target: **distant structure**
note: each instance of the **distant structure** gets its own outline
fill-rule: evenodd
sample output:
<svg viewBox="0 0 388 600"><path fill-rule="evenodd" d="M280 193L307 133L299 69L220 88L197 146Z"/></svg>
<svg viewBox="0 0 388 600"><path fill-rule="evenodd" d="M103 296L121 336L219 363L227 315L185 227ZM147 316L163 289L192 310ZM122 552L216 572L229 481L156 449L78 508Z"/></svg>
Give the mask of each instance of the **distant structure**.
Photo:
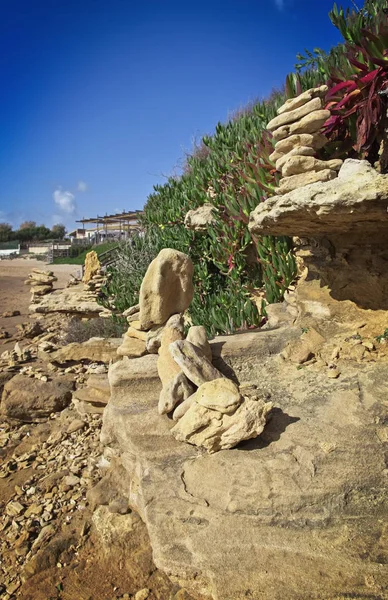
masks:
<svg viewBox="0 0 388 600"><path fill-rule="evenodd" d="M125 211L112 215L99 216L90 218L84 218L75 222L80 223L84 226L69 232L68 236L74 240L86 240L95 244L107 240L121 240L129 238L132 233L137 232L141 233L143 230L138 220L141 215L143 215L143 211L137 210L135 211ZM85 228L85 225L90 225L90 227Z"/></svg>

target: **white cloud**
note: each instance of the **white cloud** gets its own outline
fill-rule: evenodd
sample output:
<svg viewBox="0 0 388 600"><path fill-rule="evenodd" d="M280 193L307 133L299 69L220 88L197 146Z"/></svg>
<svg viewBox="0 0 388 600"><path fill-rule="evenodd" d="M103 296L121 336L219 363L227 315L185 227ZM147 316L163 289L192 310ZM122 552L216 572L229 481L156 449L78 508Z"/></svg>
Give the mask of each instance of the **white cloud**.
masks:
<svg viewBox="0 0 388 600"><path fill-rule="evenodd" d="M285 5L285 3L284 5L285 0L274 0L275 2L275 4L279 10L283 10Z"/></svg>
<svg viewBox="0 0 388 600"><path fill-rule="evenodd" d="M77 190L80 192L86 192L87 190L87 185L85 181L80 180L77 185Z"/></svg>
<svg viewBox="0 0 388 600"><path fill-rule="evenodd" d="M68 191L64 191L60 188L54 191L53 196L54 201L61 210L66 213L72 214L76 211L75 195Z"/></svg>

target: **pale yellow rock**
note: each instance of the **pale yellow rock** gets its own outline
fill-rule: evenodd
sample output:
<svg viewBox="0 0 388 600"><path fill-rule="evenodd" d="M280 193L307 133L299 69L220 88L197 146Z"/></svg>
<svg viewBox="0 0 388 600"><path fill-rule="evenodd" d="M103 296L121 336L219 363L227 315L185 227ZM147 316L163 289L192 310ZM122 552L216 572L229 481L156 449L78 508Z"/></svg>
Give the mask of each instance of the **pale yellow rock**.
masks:
<svg viewBox="0 0 388 600"><path fill-rule="evenodd" d="M297 97L288 99L277 111L278 115L282 114L289 111L292 111L302 106L308 102L312 99L317 97L322 99L326 94L328 90L328 85L323 85L318 87L307 90L298 96Z"/></svg>
<svg viewBox="0 0 388 600"><path fill-rule="evenodd" d="M178 323L177 325L166 326L163 330L161 337L161 344L158 353L159 354L157 364L158 373L164 387L177 375L181 372L181 369L171 355L169 349L170 344L178 340L183 340L184 334Z"/></svg>
<svg viewBox="0 0 388 600"><path fill-rule="evenodd" d="M142 329L147 330L156 325L163 325L171 315L184 312L189 306L193 297L194 291L192 279L193 273L193 264L189 256L181 252L168 248L162 250L149 266L140 289L140 321Z"/></svg>
<svg viewBox="0 0 388 600"><path fill-rule="evenodd" d="M336 171L340 169L343 163L343 161L339 159L324 161L317 159L312 156L291 156L286 160L281 169L283 177L289 177L293 175L297 175L313 171L317 172L322 170L331 169Z"/></svg>
<svg viewBox="0 0 388 600"><path fill-rule="evenodd" d="M135 338L141 340L145 342L147 338L147 332L139 330L129 325L126 335L129 337Z"/></svg>
<svg viewBox="0 0 388 600"><path fill-rule="evenodd" d="M289 158L296 156L308 156L313 157L316 153L315 149L307 146L297 146L288 153L283 155L276 161L276 170L281 171L283 166L287 162Z"/></svg>
<svg viewBox="0 0 388 600"><path fill-rule="evenodd" d="M291 151L294 147L299 146L304 146L311 147L317 150L321 148L327 144L328 140L325 136L319 133L314 134L295 134L290 136L283 140L279 141L275 144L275 152L283 154L286 154Z"/></svg>
<svg viewBox="0 0 388 600"><path fill-rule="evenodd" d="M265 403L261 400L252 400L245 398L232 414L225 414L205 407L194 401L184 415L170 431L178 441L184 441L207 449L210 454L236 446L239 442L256 437L263 431L269 414L272 408L272 403Z"/></svg>
<svg viewBox="0 0 388 600"><path fill-rule="evenodd" d="M208 381L221 378L223 377L222 373L215 368L202 351L190 342L186 340L179 340L169 344L169 350L173 358L190 381L194 383L197 387Z"/></svg>
<svg viewBox="0 0 388 600"><path fill-rule="evenodd" d="M145 341L132 337L130 337L124 333L122 345L117 349L117 355L122 356L126 356L132 358L138 358L147 353L146 348Z"/></svg>
<svg viewBox="0 0 388 600"><path fill-rule="evenodd" d="M284 178L280 182L279 187L275 190L277 194L285 194L294 190L316 182L324 182L329 181L337 177L337 172L330 169L326 169L321 171L305 173Z"/></svg>
<svg viewBox="0 0 388 600"><path fill-rule="evenodd" d="M288 125L284 125L273 131L273 138L277 141L296 134L311 134L319 132L319 131L330 116L330 111L321 109L323 110L317 110L305 116L299 121Z"/></svg>
<svg viewBox="0 0 388 600"><path fill-rule="evenodd" d="M267 130L273 131L280 127L299 121L304 117L312 112L317 111L321 109L323 105L321 98L314 98L309 101L301 106L293 110L284 112L270 121L267 125Z"/></svg>
<svg viewBox="0 0 388 600"><path fill-rule="evenodd" d="M158 410L159 414L167 414L173 410L177 405L183 402L194 394L195 389L192 383L189 381L182 371L173 378L168 381L164 386L160 394L158 406Z"/></svg>
<svg viewBox="0 0 388 600"><path fill-rule="evenodd" d="M219 378L205 383L200 386L195 394L195 402L208 409L217 411L223 414L230 414L234 412L237 407L241 402L242 398L237 385L231 380L224 378Z"/></svg>
<svg viewBox="0 0 388 600"><path fill-rule="evenodd" d="M98 257L97 253L95 251L91 251L87 253L85 259L84 272L83 279L82 279L84 283L88 283L100 270L101 266Z"/></svg>
<svg viewBox="0 0 388 600"><path fill-rule="evenodd" d="M207 336L205 327L201 326L191 326L188 332L186 339L202 351L208 360L212 362L212 353L210 345Z"/></svg>

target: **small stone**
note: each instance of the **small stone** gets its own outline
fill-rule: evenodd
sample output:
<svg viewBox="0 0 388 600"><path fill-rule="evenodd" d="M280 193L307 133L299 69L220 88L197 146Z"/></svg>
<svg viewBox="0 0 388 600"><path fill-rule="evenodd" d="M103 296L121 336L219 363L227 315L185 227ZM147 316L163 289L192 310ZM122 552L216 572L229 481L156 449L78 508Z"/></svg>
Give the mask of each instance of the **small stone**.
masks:
<svg viewBox="0 0 388 600"><path fill-rule="evenodd" d="M203 352L187 340L179 340L170 344L169 349L171 355L189 380L193 382L198 387L204 383L216 379L222 378L223 376L212 364L206 357Z"/></svg>
<svg viewBox="0 0 388 600"><path fill-rule="evenodd" d="M85 421L84 421L80 419L74 419L69 425L67 429L67 433L71 433L70 434L78 431L84 429L85 425L86 425Z"/></svg>
<svg viewBox="0 0 388 600"><path fill-rule="evenodd" d="M17 516L24 510L24 506L20 503L16 501L16 502L11 501L6 505L5 512L10 516Z"/></svg>
<svg viewBox="0 0 388 600"><path fill-rule="evenodd" d="M150 592L151 591L147 588L145 588L143 589L138 591L135 595L135 600L147 600L149 596Z"/></svg>
<svg viewBox="0 0 388 600"><path fill-rule="evenodd" d="M80 478L74 475L69 475L65 477L64 476L62 484L63 483L66 486L74 487L80 483Z"/></svg>

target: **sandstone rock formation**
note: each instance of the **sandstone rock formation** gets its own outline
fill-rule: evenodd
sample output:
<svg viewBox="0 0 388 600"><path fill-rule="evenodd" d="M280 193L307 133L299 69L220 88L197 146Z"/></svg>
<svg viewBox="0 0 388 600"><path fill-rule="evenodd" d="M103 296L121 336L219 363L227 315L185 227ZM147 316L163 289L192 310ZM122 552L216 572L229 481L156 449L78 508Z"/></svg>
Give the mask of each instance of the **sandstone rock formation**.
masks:
<svg viewBox="0 0 388 600"><path fill-rule="evenodd" d="M83 285L78 285L62 290L58 290L40 298L38 303L31 304L29 308L30 313L38 313L42 314L57 313L62 313L70 315L76 315L88 317L99 316L103 311L102 306L97 303L95 293L90 291L86 291ZM111 314L107 310L106 315Z"/></svg>
<svg viewBox="0 0 388 600"><path fill-rule="evenodd" d="M205 203L197 208L189 211L188 212L185 217L184 222L186 228L195 231L206 231L207 228L212 226L215 222L215 213L217 210L213 205L209 203Z"/></svg>
<svg viewBox="0 0 388 600"><path fill-rule="evenodd" d="M86 254L84 268L83 282L86 283L90 282L95 276L100 274L101 265L96 252L95 251L91 251Z"/></svg>
<svg viewBox="0 0 388 600"><path fill-rule="evenodd" d="M211 453L232 448L242 441L256 437L261 434L266 424L268 414L272 408L272 403L266 403L259 399L242 398L237 386L227 379L219 379L203 384L196 392L189 408L171 431L175 438L180 441L184 441L207 449Z"/></svg>
<svg viewBox="0 0 388 600"><path fill-rule="evenodd" d="M277 193L285 193L317 181L328 181L336 177L336 173L342 165L342 160L321 161L316 158L316 151L324 146L328 140L318 132L330 116L330 111L323 110L324 102L324 97L328 89L326 85L306 91L297 97L286 101L286 103L278 109L278 115L268 123L267 129L273 133L273 137L277 142L273 153L270 158L276 162L276 169L281 173L282 177Z"/></svg>
<svg viewBox="0 0 388 600"><path fill-rule="evenodd" d="M140 291L140 321L142 329L147 330L156 325L163 325L171 315L184 312L188 308L194 293L192 280L193 266L191 259L186 255L178 251L170 249L163 249L150 265L143 280Z"/></svg>
<svg viewBox="0 0 388 600"><path fill-rule="evenodd" d="M117 360L117 352L122 342L121 338L99 338L95 337L90 339L85 342L75 342L64 346L53 352L45 353L43 352L39 355L45 360L55 361L59 363L86 361L101 362L108 363L112 360Z"/></svg>
<svg viewBox="0 0 388 600"><path fill-rule="evenodd" d="M76 391L73 394L72 401L78 413L82 415L87 414L102 414L103 411L109 400L110 394L110 388L107 374L93 374L88 377L84 387L78 387Z"/></svg>
<svg viewBox="0 0 388 600"><path fill-rule="evenodd" d="M4 384L0 408L2 418L20 421L28 423L34 422L38 422L49 417L51 413L60 411L70 404L74 382L71 377L59 377L47 382L38 379L26 377L25 375L17 375Z"/></svg>
<svg viewBox="0 0 388 600"><path fill-rule="evenodd" d="M53 282L58 280L56 276L55 278L53 271L45 271L34 268L25 282L25 285L30 285L31 289L31 301L34 302L40 297L50 293L53 288Z"/></svg>
<svg viewBox="0 0 388 600"><path fill-rule="evenodd" d="M381 231L387 231L388 175L381 175L366 161L347 159L339 171L338 180L321 183L314 183L281 196L273 197L257 206L251 214L249 228L252 233L263 235L275 235L322 236L328 234L360 233L375 236Z"/></svg>
<svg viewBox="0 0 388 600"><path fill-rule="evenodd" d="M388 573L385 563L384 510L385 465L381 417L388 392L385 366L370 362L361 369L352 362L342 367L344 377L329 379L321 368L310 366L299 370L292 364L278 357L288 341L300 335L300 328L283 327L277 330L223 337L211 343L215 363L229 377L232 369L239 378L241 394L256 402L247 391L255 388L263 403L269 398L274 405L272 417L259 438L245 442L238 448L209 455L200 448L176 441L170 431L175 422L157 414L156 407L161 387L156 367L156 354L116 363L109 371L112 395L104 413L103 441L112 448L126 474L121 478L131 506L137 509L148 528L156 564L174 580L187 587L192 595L219 599L240 600L251 590L251 595L273 600L274 595L289 600L310 600L323 594L329 599L349 595L370 595L370 581L377 597L382 595Z"/></svg>

